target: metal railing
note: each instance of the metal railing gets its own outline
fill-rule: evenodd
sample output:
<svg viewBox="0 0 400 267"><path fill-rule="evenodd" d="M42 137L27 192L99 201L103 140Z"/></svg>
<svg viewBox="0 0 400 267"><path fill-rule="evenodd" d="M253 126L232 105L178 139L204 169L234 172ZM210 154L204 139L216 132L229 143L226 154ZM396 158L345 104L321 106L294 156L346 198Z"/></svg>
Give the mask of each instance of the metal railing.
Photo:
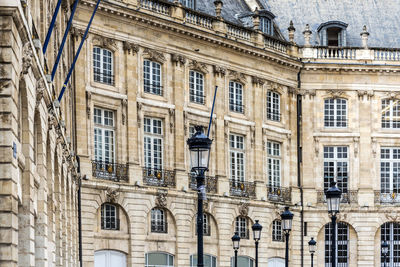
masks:
<svg viewBox="0 0 400 267"><path fill-rule="evenodd" d="M127 164L110 163L102 161L98 161L94 160L93 162L92 160L92 174L95 178L107 180L119 182L121 181L128 182L129 178L128 173L129 165Z"/></svg>
<svg viewBox="0 0 400 267"><path fill-rule="evenodd" d="M400 192L396 192L390 191L390 192L382 190L376 190L375 189L374 194L375 203L380 204L378 203L387 204L391 204L400 203Z"/></svg>
<svg viewBox="0 0 400 267"><path fill-rule="evenodd" d="M105 220L103 216L101 219L101 229L104 230L119 230L120 228L120 221L119 219L111 218L106 218Z"/></svg>
<svg viewBox="0 0 400 267"><path fill-rule="evenodd" d="M168 233L168 223L166 222L156 222L152 221L151 224L151 232L156 233Z"/></svg>
<svg viewBox="0 0 400 267"><path fill-rule="evenodd" d="M153 168L143 167L142 171L144 184L151 186L168 187L175 187L176 183L175 178L175 171L160 169Z"/></svg>
<svg viewBox="0 0 400 267"><path fill-rule="evenodd" d="M171 3L170 3L166 1L156 0L140 0L140 6L145 9L153 11L157 13L165 15L170 16L171 12Z"/></svg>
<svg viewBox="0 0 400 267"><path fill-rule="evenodd" d="M202 27L209 29L213 29L212 28L213 17L209 16L205 14L202 14L198 12L190 10L185 8L185 22L188 23Z"/></svg>
<svg viewBox="0 0 400 267"><path fill-rule="evenodd" d="M400 49L398 48L372 48L372 49L374 52L374 58L375 60L400 61Z"/></svg>
<svg viewBox="0 0 400 267"><path fill-rule="evenodd" d="M242 104L234 103L230 102L229 105L229 110L232 111L240 113L244 113L244 105Z"/></svg>
<svg viewBox="0 0 400 267"><path fill-rule="evenodd" d="M110 85L115 85L114 74L112 73L108 73L96 71L94 71L94 81L97 82L104 83Z"/></svg>
<svg viewBox="0 0 400 267"><path fill-rule="evenodd" d="M208 193L215 194L219 191L217 189L218 183L218 178L210 176L206 176L205 179L206 192ZM193 190L197 190L197 184L196 175L194 174L189 173L188 175L189 177L189 187Z"/></svg>
<svg viewBox="0 0 400 267"><path fill-rule="evenodd" d="M354 203L358 203L358 191L356 190L347 190L344 192L342 192L341 199L341 203L348 203L346 204ZM325 191L323 190L318 190L317 193L317 203L324 203L326 202L326 198Z"/></svg>
<svg viewBox="0 0 400 267"><path fill-rule="evenodd" d="M268 185L267 184L267 189L268 193L267 196L269 201L274 202L291 202L291 188L279 187Z"/></svg>
<svg viewBox="0 0 400 267"><path fill-rule="evenodd" d="M256 192L255 190L256 186L254 182L247 182L232 180L231 178L230 183L230 195L232 196L236 196L250 198L255 198L256 196Z"/></svg>

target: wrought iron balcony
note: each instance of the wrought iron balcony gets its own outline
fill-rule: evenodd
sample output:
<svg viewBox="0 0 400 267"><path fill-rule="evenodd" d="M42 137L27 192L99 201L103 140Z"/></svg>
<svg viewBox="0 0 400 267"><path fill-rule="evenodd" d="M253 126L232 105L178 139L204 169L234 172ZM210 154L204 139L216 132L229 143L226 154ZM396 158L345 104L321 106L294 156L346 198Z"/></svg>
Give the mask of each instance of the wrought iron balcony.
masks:
<svg viewBox="0 0 400 267"><path fill-rule="evenodd" d="M143 175L143 180L144 184L151 186L168 187L175 187L176 183L175 178L175 171L166 170L162 169L158 169L143 167L142 171Z"/></svg>
<svg viewBox="0 0 400 267"><path fill-rule="evenodd" d="M166 222L156 222L152 221L151 224L151 232L158 233L168 233L168 223Z"/></svg>
<svg viewBox="0 0 400 267"><path fill-rule="evenodd" d="M97 178L107 180L119 182L121 181L128 182L129 179L128 174L129 165L127 164L110 163L102 161L94 161L96 160L92 161L92 175Z"/></svg>
<svg viewBox="0 0 400 267"><path fill-rule="evenodd" d="M119 230L120 228L120 221L119 219L111 218L106 218L106 220L103 216L101 219L101 229L106 230Z"/></svg>
<svg viewBox="0 0 400 267"><path fill-rule="evenodd" d="M245 182L233 180L230 180L230 195L232 196L236 196L250 198L254 198L256 197L256 193L255 189L256 187L254 182Z"/></svg>
<svg viewBox="0 0 400 267"><path fill-rule="evenodd" d="M269 201L274 202L291 202L291 188L279 187L268 185L267 186L268 195L267 196Z"/></svg>
<svg viewBox="0 0 400 267"><path fill-rule="evenodd" d="M205 181L206 188L206 192L212 194L217 194L218 190L217 192L218 179L216 177L206 176ZM189 186L192 190L197 190L197 186L196 175L190 173L188 174L190 183Z"/></svg>
<svg viewBox="0 0 400 267"><path fill-rule="evenodd" d="M346 204L354 203L358 203L358 191L356 190L348 190L344 192L342 192L341 199L341 203L348 203ZM325 191L321 190L318 190L317 193L317 203L324 203L326 202L326 198Z"/></svg>
<svg viewBox="0 0 400 267"><path fill-rule="evenodd" d="M398 192L389 191L385 190L375 190L374 193L375 203L390 204L400 203L400 193Z"/></svg>

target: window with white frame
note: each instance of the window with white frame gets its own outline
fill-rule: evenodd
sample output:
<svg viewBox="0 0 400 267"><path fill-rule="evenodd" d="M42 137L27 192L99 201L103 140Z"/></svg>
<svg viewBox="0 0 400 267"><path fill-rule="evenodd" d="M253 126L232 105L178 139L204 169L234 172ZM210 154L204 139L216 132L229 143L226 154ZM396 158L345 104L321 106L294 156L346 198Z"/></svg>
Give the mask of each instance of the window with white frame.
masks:
<svg viewBox="0 0 400 267"><path fill-rule="evenodd" d="M237 216L235 222L235 232L237 232L241 239L249 239L248 221L248 219L247 218L242 216Z"/></svg>
<svg viewBox="0 0 400 267"><path fill-rule="evenodd" d="M385 222L381 227L381 245L386 241L388 245L388 252L386 256L386 263L385 261L385 257L381 249L381 267L389 266L392 267L400 267L400 224L397 222Z"/></svg>
<svg viewBox="0 0 400 267"><path fill-rule="evenodd" d="M145 267L173 267L174 265L174 256L170 254L162 252L152 252L150 253L146 253L145 258Z"/></svg>
<svg viewBox="0 0 400 267"><path fill-rule="evenodd" d="M94 151L95 161L99 163L114 163L115 153L115 144L114 146L115 139L114 116L114 112L106 109L94 108Z"/></svg>
<svg viewBox="0 0 400 267"><path fill-rule="evenodd" d="M196 103L203 104L205 103L204 82L204 75L201 73L193 70L189 70L189 93L190 101Z"/></svg>
<svg viewBox="0 0 400 267"><path fill-rule="evenodd" d="M204 267L216 267L217 265L217 258L214 256L208 254L204 254L203 259ZM197 255L191 255L190 258L190 266L193 267L197 267Z"/></svg>
<svg viewBox="0 0 400 267"><path fill-rule="evenodd" d="M119 220L118 207L115 205L108 203L104 203L101 207L101 229L106 230L119 230Z"/></svg>
<svg viewBox="0 0 400 267"><path fill-rule="evenodd" d="M336 255L335 255L337 266L343 267L347 267L349 263L349 228L348 224L342 222L338 222L340 223L335 224L336 229L335 234L336 232ZM331 252L332 240L331 242L332 228L331 223L325 224L325 267L331 267L332 263L331 262Z"/></svg>
<svg viewBox="0 0 400 267"><path fill-rule="evenodd" d="M195 0L181 0L180 3L181 1L182 5L191 9L195 9Z"/></svg>
<svg viewBox="0 0 400 267"><path fill-rule="evenodd" d="M381 193L385 193L389 194L394 193L397 195L400 191L400 147L385 147L381 149L381 168L380 166L381 173Z"/></svg>
<svg viewBox="0 0 400 267"><path fill-rule="evenodd" d="M144 150L145 168L150 169L161 170L163 162L163 139L162 120L158 119L145 117L144 120Z"/></svg>
<svg viewBox="0 0 400 267"><path fill-rule="evenodd" d="M276 92L270 91L268 91L267 94L267 119L275 121L280 121L280 94Z"/></svg>
<svg viewBox="0 0 400 267"><path fill-rule="evenodd" d="M229 136L230 143L229 141L230 147L230 159L231 179L232 179L234 183L244 182L245 180L245 157L244 136L241 135L231 134Z"/></svg>
<svg viewBox="0 0 400 267"><path fill-rule="evenodd" d="M347 127L347 101L346 99L336 98L329 98L324 100L324 126L326 127L330 127L343 128Z"/></svg>
<svg viewBox="0 0 400 267"><path fill-rule="evenodd" d="M151 232L160 233L167 233L167 221L166 214L164 210L159 208L153 208L151 211Z"/></svg>
<svg viewBox="0 0 400 267"><path fill-rule="evenodd" d="M272 24L270 19L266 17L260 17L260 23L259 27L262 32L269 35L272 35Z"/></svg>
<svg viewBox="0 0 400 267"><path fill-rule="evenodd" d="M272 241L276 241L281 242L283 241L283 237L282 226L281 220L274 220L272 226Z"/></svg>
<svg viewBox="0 0 400 267"><path fill-rule="evenodd" d="M245 256L238 256L237 259L237 267L253 267L254 265L254 260L252 258ZM234 262L234 257L232 257L231 260L231 267L235 267Z"/></svg>
<svg viewBox="0 0 400 267"><path fill-rule="evenodd" d="M98 47L94 47L93 50L93 64L94 80L95 82L99 82L111 85L114 85L113 61L113 53L109 50L102 48Z"/></svg>
<svg viewBox="0 0 400 267"><path fill-rule="evenodd" d="M348 189L348 180L349 176L348 171L349 165L348 150L348 146L325 146L324 149L324 191L328 190L332 181L336 181L338 187L343 193L347 193Z"/></svg>
<svg viewBox="0 0 400 267"><path fill-rule="evenodd" d="M230 81L229 84L229 110L237 112L242 113L244 112L243 99L243 88L242 84L239 83L234 81Z"/></svg>
<svg viewBox="0 0 400 267"><path fill-rule="evenodd" d="M381 120L382 128L391 128L396 129L400 128L400 100L392 99L386 99L382 100L382 116Z"/></svg>
<svg viewBox="0 0 400 267"><path fill-rule="evenodd" d="M281 187L281 147L280 143L271 141L267 141L267 153L268 181L268 185L272 190L277 189Z"/></svg>
<svg viewBox="0 0 400 267"><path fill-rule="evenodd" d="M163 95L161 80L162 81L161 69L161 65L159 63L152 61L148 60L144 60L143 63L143 74L144 88L144 92L159 95Z"/></svg>

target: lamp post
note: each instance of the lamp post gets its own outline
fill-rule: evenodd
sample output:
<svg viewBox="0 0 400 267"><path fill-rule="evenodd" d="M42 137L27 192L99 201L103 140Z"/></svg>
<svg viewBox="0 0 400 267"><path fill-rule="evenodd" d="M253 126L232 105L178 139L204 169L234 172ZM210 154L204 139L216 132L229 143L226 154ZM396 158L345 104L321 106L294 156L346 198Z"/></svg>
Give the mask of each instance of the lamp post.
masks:
<svg viewBox="0 0 400 267"><path fill-rule="evenodd" d="M261 237L262 226L258 223L259 221L260 220L256 220L254 225L252 227L254 240L255 242L255 267L258 267L258 243Z"/></svg>
<svg viewBox="0 0 400 267"><path fill-rule="evenodd" d="M313 237L310 238L312 239L308 242L309 246L309 251L311 255L311 267L313 267L313 256L316 251L316 244L317 242L315 241Z"/></svg>
<svg viewBox="0 0 400 267"><path fill-rule="evenodd" d="M386 267L387 256L388 252L389 246L388 242L385 240L381 246L382 253L384 256L384 267Z"/></svg>
<svg viewBox="0 0 400 267"><path fill-rule="evenodd" d="M340 204L341 193L340 188L336 187L336 183L337 182L333 181L331 182L331 186L326 192L326 197L328 209L328 213L331 215L332 225L331 224L332 229L331 234L332 232L331 239L332 244L331 247L331 259L332 267L336 267L336 216L339 212Z"/></svg>
<svg viewBox="0 0 400 267"><path fill-rule="evenodd" d="M235 234L232 238L234 253L235 257L234 255L234 267L237 267L237 257L238 251L240 247L240 235L239 237L238 232L235 232Z"/></svg>
<svg viewBox="0 0 400 267"><path fill-rule="evenodd" d="M289 265L289 234L292 228L293 212L292 214L289 210L289 207L285 207L285 209L283 213L281 215L282 223L282 227L285 234L286 242L285 262L285 267L288 267Z"/></svg>
<svg viewBox="0 0 400 267"><path fill-rule="evenodd" d="M212 142L213 141L203 134L203 126L195 126L196 133L192 137L187 140L190 152L191 168L191 172L195 173L197 182L198 198L197 228L197 238L198 262L197 267L204 267L203 246L203 199L205 199L205 173L208 169L210 150Z"/></svg>

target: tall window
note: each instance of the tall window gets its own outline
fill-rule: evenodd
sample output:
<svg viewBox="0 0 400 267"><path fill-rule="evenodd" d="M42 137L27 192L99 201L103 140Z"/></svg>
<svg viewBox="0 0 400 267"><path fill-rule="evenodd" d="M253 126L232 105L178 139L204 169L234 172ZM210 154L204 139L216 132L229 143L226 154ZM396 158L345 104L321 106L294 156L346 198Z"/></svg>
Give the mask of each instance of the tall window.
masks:
<svg viewBox="0 0 400 267"><path fill-rule="evenodd" d="M347 193L348 187L348 166L349 162L348 155L348 146L325 146L324 149L324 190L326 191L330 187L330 183L334 180L336 181L339 188L343 193Z"/></svg>
<svg viewBox="0 0 400 267"><path fill-rule="evenodd" d="M277 93L272 91L268 91L267 94L267 119L275 121L280 121L280 95Z"/></svg>
<svg viewBox="0 0 400 267"><path fill-rule="evenodd" d="M400 224L396 222L386 222L388 223L384 223L381 227L381 245L385 241L389 244L388 253L386 257L386 265L384 265L385 261L385 258L381 250L381 266L396 267L400 266Z"/></svg>
<svg viewBox="0 0 400 267"><path fill-rule="evenodd" d="M211 235L210 218L209 214L205 213L203 213L203 235L205 236L209 236ZM197 236L197 213L196 215L196 228L195 230Z"/></svg>
<svg viewBox="0 0 400 267"><path fill-rule="evenodd" d="M208 254L204 254L203 259L204 267L216 267L217 265L217 258L214 256ZM191 255L190 258L190 267L196 267L197 265L197 255Z"/></svg>
<svg viewBox="0 0 400 267"><path fill-rule="evenodd" d="M94 108L94 147L95 161L99 162L113 163L115 158L114 139L114 112L112 111L98 108Z"/></svg>
<svg viewBox="0 0 400 267"><path fill-rule="evenodd" d="M347 267L349 262L349 227L346 223L340 222L336 224L336 256L335 254L337 266L343 267ZM331 223L325 224L325 267L331 267L331 248L332 244L331 237L332 228Z"/></svg>
<svg viewBox="0 0 400 267"><path fill-rule="evenodd" d="M151 232L162 233L167 233L167 219L164 210L157 208L153 208L151 211Z"/></svg>
<svg viewBox="0 0 400 267"><path fill-rule="evenodd" d="M382 101L382 128L393 128L397 129L400 128L400 101L398 100L389 99L385 99L383 100Z"/></svg>
<svg viewBox="0 0 400 267"><path fill-rule="evenodd" d="M238 216L235 221L235 232L237 232L241 239L249 239L248 221L248 220L246 217Z"/></svg>
<svg viewBox="0 0 400 267"><path fill-rule="evenodd" d="M347 127L347 100L338 98L332 99L334 98L328 98L330 99L325 99L324 104L324 126L327 127L335 127L342 128Z"/></svg>
<svg viewBox="0 0 400 267"><path fill-rule="evenodd" d="M161 95L163 94L162 90L161 79L161 66L159 63L152 61L148 60L144 60L143 66L144 92L155 94L157 95Z"/></svg>
<svg viewBox="0 0 400 267"><path fill-rule="evenodd" d="M195 9L195 0L181 0L182 5L184 5L186 7L193 9Z"/></svg>
<svg viewBox="0 0 400 267"><path fill-rule="evenodd" d="M281 220L274 220L272 226L272 241L277 241L282 242L283 240L282 227Z"/></svg>
<svg viewBox="0 0 400 267"><path fill-rule="evenodd" d="M280 143L269 141L267 143L267 153L268 157L267 161L268 169L268 179L269 187L273 189L278 188L280 188L281 184L281 148Z"/></svg>
<svg viewBox="0 0 400 267"><path fill-rule="evenodd" d="M162 124L162 120L158 119L150 118L144 118L144 149L145 167L149 169L155 169L159 170L162 169L163 160L163 137Z"/></svg>
<svg viewBox="0 0 400 267"><path fill-rule="evenodd" d="M232 134L230 134L230 163L231 175L231 179L235 182L242 182L245 180L244 167L245 161L244 140L244 136Z"/></svg>
<svg viewBox="0 0 400 267"><path fill-rule="evenodd" d="M244 112L243 105L243 89L242 84L238 83L239 82L230 81L229 86L229 110L237 112L242 113Z"/></svg>
<svg viewBox="0 0 400 267"><path fill-rule="evenodd" d="M253 267L254 265L254 260L252 258L245 256L238 256L237 259L237 266L240 267ZM231 267L234 267L234 257L232 257L231 260Z"/></svg>
<svg viewBox="0 0 400 267"><path fill-rule="evenodd" d="M262 32L269 35L272 35L272 24L270 19L265 17L260 17L260 23L259 27Z"/></svg>
<svg viewBox="0 0 400 267"><path fill-rule="evenodd" d="M196 71L190 70L189 75L189 87L190 101L196 103L203 104L205 103L204 84L204 77L202 73Z"/></svg>
<svg viewBox="0 0 400 267"><path fill-rule="evenodd" d="M93 62L94 80L95 82L99 82L107 84L112 85L114 84L113 63L113 53L109 50L98 47L94 47L93 50Z"/></svg>
<svg viewBox="0 0 400 267"><path fill-rule="evenodd" d="M151 253L146 253L145 262L145 267L173 267L174 265L174 257L173 255L162 252L153 252Z"/></svg>
<svg viewBox="0 0 400 267"><path fill-rule="evenodd" d="M389 194L394 193L397 195L400 191L400 148L381 148L381 193L385 193Z"/></svg>
<svg viewBox="0 0 400 267"><path fill-rule="evenodd" d="M119 220L118 207L115 205L108 203L106 203L101 206L101 229L108 230L119 230Z"/></svg>

